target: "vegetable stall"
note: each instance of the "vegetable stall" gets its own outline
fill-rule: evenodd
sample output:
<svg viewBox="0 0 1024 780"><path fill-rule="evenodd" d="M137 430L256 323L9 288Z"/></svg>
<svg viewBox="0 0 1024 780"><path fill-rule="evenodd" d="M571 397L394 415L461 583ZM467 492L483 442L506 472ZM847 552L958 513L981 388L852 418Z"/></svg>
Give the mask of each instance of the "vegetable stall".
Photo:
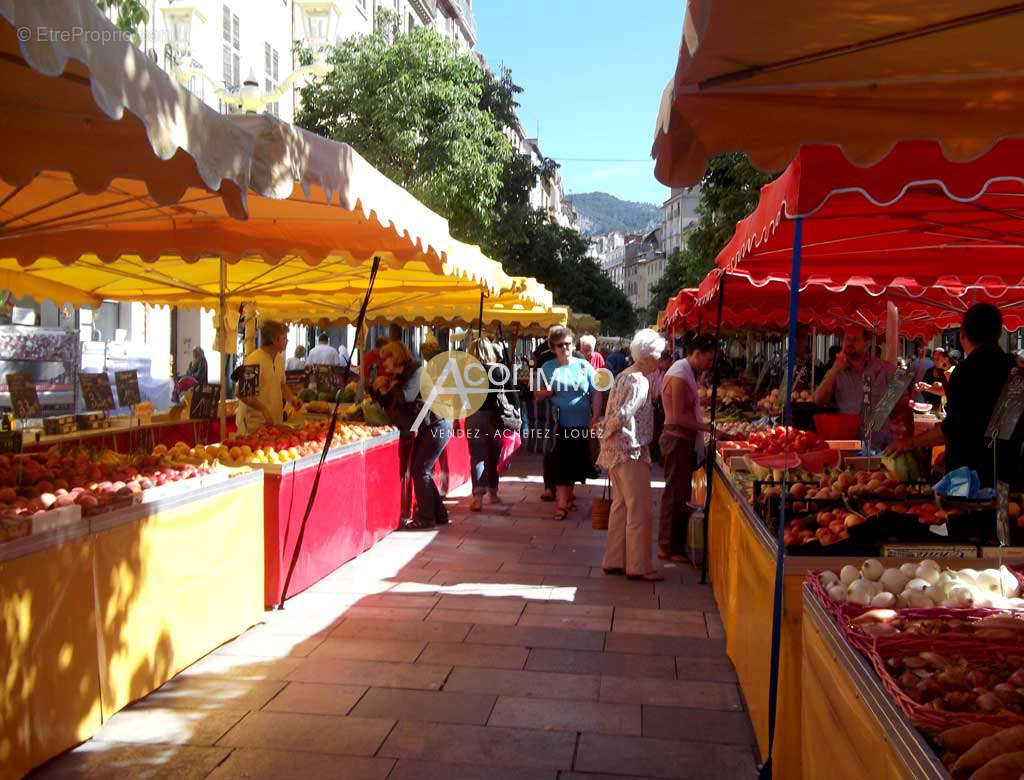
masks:
<svg viewBox="0 0 1024 780"><path fill-rule="evenodd" d="M789 169L764 189L755 212L743 222L692 300L706 306L701 316L712 325L789 325L788 374L780 395L788 414L794 409L794 377L797 322L816 322L826 329L854 323L885 330L888 305L899 307L901 333L926 335L957 320L970 304L983 299L997 304L1010 328L1019 325L1021 259L1019 245L1013 241L1021 187L1020 142L1004 141L972 163L952 164L929 142L904 142L875 168L855 168L836 147L804 146ZM862 420L855 419L847 441L810 440L786 425L759 435L756 422L740 426L736 442L719 441L719 458L713 474L708 548L709 572L725 625L727 646L743 687L762 751L768 751L773 645L778 659L778 716L772 767L783 777L801 776L801 696L816 695L802 682L802 577L812 568L843 565L851 555L954 557L959 565L981 570L1014 553L1001 546L1017 540L1018 532L997 534L996 502L963 500L936 492L904 462L883 463L862 452ZM1020 500L1011 496L1006 510L1012 525L1019 514ZM778 571L781 590L775 613L770 593ZM749 411L751 421L767 411L763 407ZM777 644L772 642L772 624L779 626Z"/></svg>

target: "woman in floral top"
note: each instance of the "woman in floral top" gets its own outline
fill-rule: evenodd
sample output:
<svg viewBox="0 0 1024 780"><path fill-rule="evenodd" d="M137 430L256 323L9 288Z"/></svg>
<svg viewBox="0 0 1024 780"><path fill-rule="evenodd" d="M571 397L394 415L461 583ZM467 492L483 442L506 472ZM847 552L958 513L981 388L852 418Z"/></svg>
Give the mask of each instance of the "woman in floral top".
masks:
<svg viewBox="0 0 1024 780"><path fill-rule="evenodd" d="M636 333L631 343L633 365L618 375L611 390L604 420L598 464L608 469L614 496L611 510L603 569L606 574L626 574L629 578L656 581L664 579L652 566L652 513L651 470L648 446L653 437L653 407L651 402L648 376L658 369L658 362L667 342L653 330L645 329Z"/></svg>

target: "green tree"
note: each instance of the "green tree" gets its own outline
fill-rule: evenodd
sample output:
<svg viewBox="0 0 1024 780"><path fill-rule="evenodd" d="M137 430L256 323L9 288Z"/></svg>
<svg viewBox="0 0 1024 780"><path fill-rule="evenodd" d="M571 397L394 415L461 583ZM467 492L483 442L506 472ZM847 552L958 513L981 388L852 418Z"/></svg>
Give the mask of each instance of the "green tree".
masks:
<svg viewBox="0 0 1024 780"><path fill-rule="evenodd" d="M685 248L669 257L664 275L651 289L652 297L648 317L654 317L681 288L697 286L711 269L718 254L728 243L735 231L736 223L752 212L757 204L762 186L772 180L776 174L766 174L754 168L743 153L728 153L712 158L701 182L701 190L697 208L698 221L688 235Z"/></svg>
<svg viewBox="0 0 1024 780"><path fill-rule="evenodd" d="M619 332L631 328L635 316L626 298L586 254L588 244L578 233L549 223L542 214L530 208L529 194L538 181L555 175L557 164L546 158L536 164L509 141L518 128L516 97L523 92L506 68L492 74L475 57L457 52L451 43L432 30L421 28L403 32L395 14L379 10L375 32L338 42L326 56L335 68L323 82L305 87L296 123L313 132L349 144L378 169L449 220L451 232L458 239L480 245L484 252L502 263L509 273L533 276L553 291L556 302L605 320ZM299 52L308 61L311 53Z"/></svg>
<svg viewBox="0 0 1024 780"><path fill-rule="evenodd" d="M117 13L116 24L121 30L131 34L136 43L138 43L138 28L149 22L149 13L144 0L97 0L98 7L102 10L114 9Z"/></svg>

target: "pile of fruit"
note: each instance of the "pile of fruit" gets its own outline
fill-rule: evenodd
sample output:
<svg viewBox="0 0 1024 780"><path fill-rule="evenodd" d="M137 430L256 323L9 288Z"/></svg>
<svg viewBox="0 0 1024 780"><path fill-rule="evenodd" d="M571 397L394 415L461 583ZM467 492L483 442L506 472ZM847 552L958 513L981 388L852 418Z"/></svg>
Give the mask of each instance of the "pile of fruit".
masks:
<svg viewBox="0 0 1024 780"><path fill-rule="evenodd" d="M320 454L324 447L329 421L307 422L299 428L279 427L265 427L248 436L237 438L227 443L196 447L182 451L181 455L195 461L204 462L216 459L228 466L237 466L249 464L283 464L306 456ZM376 426L359 423L338 421L331 446L337 447L374 438L396 429L390 426Z"/></svg>
<svg viewBox="0 0 1024 780"><path fill-rule="evenodd" d="M901 481L894 473L883 470L846 470L831 472L822 476L819 482L819 489L813 492L808 490L807 498L861 498L869 496L881 499L905 499L914 493L911 487Z"/></svg>
<svg viewBox="0 0 1024 780"><path fill-rule="evenodd" d="M911 638L941 637L945 639L1014 640L1024 639L1024 613L996 613L979 617L918 617L902 614L890 609L873 609L848 621L847 629L866 637Z"/></svg>
<svg viewBox="0 0 1024 780"><path fill-rule="evenodd" d="M886 668L902 689L913 701L933 709L956 712L996 713L1005 712L1024 715L1024 697L1018 693L1018 689L1024 689L1024 647L1021 654L1006 654L995 651L991 652L991 660L968 660L954 651L946 653L925 651L917 653L896 652L886 659Z"/></svg>
<svg viewBox="0 0 1024 780"><path fill-rule="evenodd" d="M97 452L84 449L77 449L62 453L55 448L45 453L0 456L0 518L5 521L6 533L0 528L0 539L28 534L27 518L51 509L79 505L85 515L123 504L133 496L154 487L212 473L213 467L173 463L170 459L153 456L127 457L108 450Z"/></svg>
<svg viewBox="0 0 1024 780"><path fill-rule="evenodd" d="M718 404L722 406L740 406L749 403L750 399L750 394L747 389L740 385L734 384L723 384L718 387L716 396ZM705 386L700 386L698 389L699 398L702 403L706 404L710 403L711 390Z"/></svg>
<svg viewBox="0 0 1024 780"><path fill-rule="evenodd" d="M767 411L781 408L783 406L781 392L777 388L772 390L769 394L758 401L758 407ZM797 403L813 403L813 393L807 390L793 390L790 397L792 402Z"/></svg>
<svg viewBox="0 0 1024 780"><path fill-rule="evenodd" d="M784 532L784 543L786 547L818 541L824 546L849 538L848 529L865 522L865 518L851 511L841 509L837 510L821 511L814 515L799 517L787 522Z"/></svg>
<svg viewBox="0 0 1024 780"><path fill-rule="evenodd" d="M754 453L770 455L781 454L786 451L798 453L798 454L827 449L827 442L815 433L802 431L793 427L777 426L766 430L753 433L747 438L746 444Z"/></svg>

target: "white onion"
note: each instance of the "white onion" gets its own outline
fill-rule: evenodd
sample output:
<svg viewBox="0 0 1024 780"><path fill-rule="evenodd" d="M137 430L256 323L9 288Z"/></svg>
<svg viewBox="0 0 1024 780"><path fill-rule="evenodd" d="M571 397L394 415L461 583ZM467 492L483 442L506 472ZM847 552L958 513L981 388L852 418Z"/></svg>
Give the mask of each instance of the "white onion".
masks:
<svg viewBox="0 0 1024 780"><path fill-rule="evenodd" d="M913 578L907 584L907 589L913 592L923 592L932 584L922 578Z"/></svg>
<svg viewBox="0 0 1024 780"><path fill-rule="evenodd" d="M986 569L978 574L976 581L977 586L981 591L995 592L999 591L1001 581L998 570Z"/></svg>
<svg viewBox="0 0 1024 780"><path fill-rule="evenodd" d="M974 593L972 589L962 585L951 588L946 600L946 605L955 608L968 608L974 605Z"/></svg>
<svg viewBox="0 0 1024 780"><path fill-rule="evenodd" d="M845 587L839 583L835 583L827 589L828 596L835 601L840 602L847 602L847 592Z"/></svg>
<svg viewBox="0 0 1024 780"><path fill-rule="evenodd" d="M941 604L947 599L947 593L945 589L938 585L930 585L924 592L925 595L931 599L937 604Z"/></svg>
<svg viewBox="0 0 1024 780"><path fill-rule="evenodd" d="M932 559L924 559L918 564L918 568L923 566L933 568L938 571L942 568L939 563Z"/></svg>
<svg viewBox="0 0 1024 780"><path fill-rule="evenodd" d="M889 592L883 592L874 596L871 601L871 605L874 607L878 607L889 608L894 606L897 600L895 595Z"/></svg>
<svg viewBox="0 0 1024 780"><path fill-rule="evenodd" d="M1018 595L1020 591L1020 584L1018 578L1005 566L1001 566L999 570L1002 587L1001 591L1004 596L1009 597L1014 597Z"/></svg>
<svg viewBox="0 0 1024 780"><path fill-rule="evenodd" d="M827 589L833 585L840 582L839 577L831 569L820 572L819 579L822 585Z"/></svg>
<svg viewBox="0 0 1024 780"><path fill-rule="evenodd" d="M903 591L897 598L897 607L901 608L909 606L909 600L912 593L909 589Z"/></svg>
<svg viewBox="0 0 1024 780"><path fill-rule="evenodd" d="M883 587L889 592L894 594L898 594L902 592L909 580L899 568L888 568L881 576L880 581Z"/></svg>
<svg viewBox="0 0 1024 780"><path fill-rule="evenodd" d="M839 577L843 585L849 586L860 578L860 570L852 565L846 565L842 567Z"/></svg>
<svg viewBox="0 0 1024 780"><path fill-rule="evenodd" d="M968 584L973 584L978 577L978 573L975 569L968 568L956 570L954 573L960 581L965 582Z"/></svg>
<svg viewBox="0 0 1024 780"><path fill-rule="evenodd" d="M848 592L848 601L851 603L865 605L869 604L873 595L866 586L866 583L862 580L858 580L851 585Z"/></svg>
<svg viewBox="0 0 1024 780"><path fill-rule="evenodd" d="M909 599L909 606L915 608L930 608L935 606L935 602L922 592L913 592Z"/></svg>
<svg viewBox="0 0 1024 780"><path fill-rule="evenodd" d="M916 572L919 565L912 563L905 563L900 566L900 571L909 579L916 577Z"/></svg>
<svg viewBox="0 0 1024 780"><path fill-rule="evenodd" d="M861 574L865 579L873 581L878 581L884 571L884 566L876 559L868 559L861 565Z"/></svg>
<svg viewBox="0 0 1024 780"><path fill-rule="evenodd" d="M940 576L939 570L931 566L923 564L916 569L916 578L924 580L930 585L934 585L938 583Z"/></svg>

